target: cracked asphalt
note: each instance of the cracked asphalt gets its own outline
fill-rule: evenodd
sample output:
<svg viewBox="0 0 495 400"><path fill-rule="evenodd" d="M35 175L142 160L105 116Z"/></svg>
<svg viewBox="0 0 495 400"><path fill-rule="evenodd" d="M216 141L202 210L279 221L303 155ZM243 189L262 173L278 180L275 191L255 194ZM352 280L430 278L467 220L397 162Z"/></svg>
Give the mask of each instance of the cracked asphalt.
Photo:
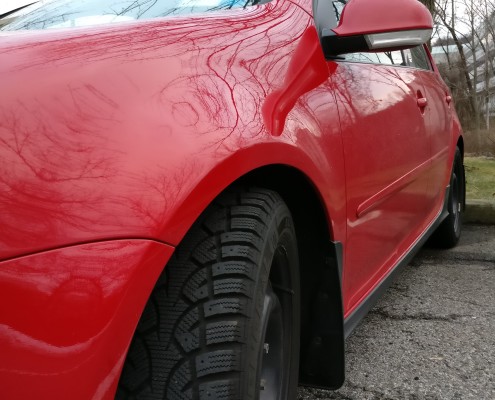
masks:
<svg viewBox="0 0 495 400"><path fill-rule="evenodd" d="M454 250L439 250L424 248L398 278L348 339L346 345L346 384L336 392L318 389L299 388L299 399L310 400L319 399L374 400L402 399L407 400L443 400L458 399L495 400L495 226L466 225L460 243Z"/></svg>

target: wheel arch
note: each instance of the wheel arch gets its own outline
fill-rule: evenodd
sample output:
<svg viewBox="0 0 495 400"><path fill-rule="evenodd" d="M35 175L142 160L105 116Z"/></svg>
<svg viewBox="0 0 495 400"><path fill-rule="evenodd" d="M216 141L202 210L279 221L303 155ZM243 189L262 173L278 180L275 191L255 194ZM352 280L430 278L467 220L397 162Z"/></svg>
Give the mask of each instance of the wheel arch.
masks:
<svg viewBox="0 0 495 400"><path fill-rule="evenodd" d="M338 228L335 224L334 216L327 206L323 195L313 180L302 170L294 166L279 163L264 165L252 169L237 178L217 193L204 209L220 195L234 186L257 187L272 190L278 193L287 205L292 216L296 233L299 256L299 275L301 287L301 330L299 384L306 386L336 389L343 384L345 376L343 303L341 282L343 263L343 246L339 239Z"/></svg>
<svg viewBox="0 0 495 400"><path fill-rule="evenodd" d="M299 375L299 383L304 386L321 387L332 389L337 389L343 384L345 367L344 362L344 331L343 308L341 288L342 246L340 242L333 240L332 222L322 195L310 178L297 168L279 164L262 166L248 172L232 182L218 193L212 201L234 186L259 187L277 192L287 205L293 218L299 252L301 293L301 333Z"/></svg>
<svg viewBox="0 0 495 400"><path fill-rule="evenodd" d="M462 135L461 134L458 138L457 143L457 148L458 146L460 150L463 157L464 157L464 140Z"/></svg>
<svg viewBox="0 0 495 400"><path fill-rule="evenodd" d="M344 362L344 340L343 309L341 285L342 267L342 244L332 238L332 222L319 191L306 175L295 168L282 165L269 165L253 170L232 184L257 186L276 191L286 203L293 217L297 238L300 262L301 310L300 385L337 389L343 384L345 367Z"/></svg>
<svg viewBox="0 0 495 400"><path fill-rule="evenodd" d="M301 313L302 319L300 370L300 384L336 389L344 382L344 341L343 306L341 288L342 244L345 234L345 188L343 158L338 146L325 155L317 146L308 154L306 146L302 148L282 143L260 143L233 153L212 168L199 180L190 180L184 190L185 196L178 201L169 214L158 240L177 246L197 220L214 200L234 185L255 186L276 191L288 206L294 221L300 256L300 277L302 289Z"/></svg>
<svg viewBox="0 0 495 400"><path fill-rule="evenodd" d="M461 153L462 165L462 175L463 195L461 201L462 207L462 211L464 211L465 213L466 207L466 180L464 164L464 139L462 135L462 134L458 136L457 145Z"/></svg>
<svg viewBox="0 0 495 400"><path fill-rule="evenodd" d="M464 139L461 126L457 120L456 129L454 132L456 139L455 145L453 147L453 152L451 162L454 163L455 152L455 148L459 148L461 154L462 166L462 181L464 194L461 200L462 210L465 211L466 209L466 181L464 163L465 150Z"/></svg>

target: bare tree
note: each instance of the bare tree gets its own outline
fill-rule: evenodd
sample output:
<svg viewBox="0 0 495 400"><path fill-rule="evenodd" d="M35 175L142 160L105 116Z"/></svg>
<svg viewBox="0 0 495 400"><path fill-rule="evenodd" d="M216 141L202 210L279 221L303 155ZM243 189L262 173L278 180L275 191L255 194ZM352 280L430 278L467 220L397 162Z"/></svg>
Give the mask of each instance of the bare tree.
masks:
<svg viewBox="0 0 495 400"><path fill-rule="evenodd" d="M436 0L433 14L437 25L435 46L441 47L445 53L444 64L439 66L440 71L452 91L461 120L466 128L476 134L479 150L490 144L490 119L495 91L495 0ZM457 51L452 51L453 46Z"/></svg>
<svg viewBox="0 0 495 400"><path fill-rule="evenodd" d="M434 14L435 6L435 1L433 0L420 0L420 2L424 4L429 10L432 14Z"/></svg>
<svg viewBox="0 0 495 400"><path fill-rule="evenodd" d="M458 18L455 0L435 0L435 16L439 24L447 30L451 37L453 42L456 47L459 54L459 65L462 71L462 75L466 85L469 95L469 100L470 110L473 115L478 113L478 105L476 99L476 88L470 76L467 59L464 46L463 46L465 34L458 30L456 26L456 22ZM474 0L466 0L471 2Z"/></svg>

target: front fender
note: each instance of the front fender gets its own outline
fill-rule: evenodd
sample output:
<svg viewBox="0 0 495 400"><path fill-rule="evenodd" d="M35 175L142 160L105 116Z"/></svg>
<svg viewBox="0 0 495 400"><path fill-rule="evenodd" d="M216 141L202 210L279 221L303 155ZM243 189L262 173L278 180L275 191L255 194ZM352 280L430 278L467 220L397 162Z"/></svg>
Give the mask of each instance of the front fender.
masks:
<svg viewBox="0 0 495 400"><path fill-rule="evenodd" d="M336 151L334 156L329 160L316 141L312 147L314 151L308 154L299 148L285 143L267 143L255 145L238 151L214 166L202 178L186 183L187 187L183 190L186 195L178 199L163 225L164 229L159 235L159 239L165 242L177 245L197 218L215 198L226 188L245 175L259 168L269 165L282 165L292 167L303 173L316 188L320 195L327 212L328 222L334 237L341 241L345 236L344 228L345 224L345 190L343 160L340 152ZM334 141L341 140L337 136ZM299 189L294 187L295 192Z"/></svg>
<svg viewBox="0 0 495 400"><path fill-rule="evenodd" d="M144 240L116 240L68 247L14 259L0 263L0 291L2 295L0 306L0 382L3 398L18 399L108 399L113 398L127 350L135 328L150 292L173 251L172 247L154 241Z"/></svg>

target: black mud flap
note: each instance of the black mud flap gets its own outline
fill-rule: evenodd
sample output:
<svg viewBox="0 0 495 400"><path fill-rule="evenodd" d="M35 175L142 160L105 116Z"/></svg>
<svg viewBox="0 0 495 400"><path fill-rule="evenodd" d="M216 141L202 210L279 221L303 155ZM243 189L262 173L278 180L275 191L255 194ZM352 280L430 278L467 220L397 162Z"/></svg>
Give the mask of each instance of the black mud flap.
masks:
<svg viewBox="0 0 495 400"><path fill-rule="evenodd" d="M341 292L341 285L343 254L342 243L332 241L328 247L325 265L319 274L319 282L312 300L310 324L310 336L305 344L301 342L300 385L320 388L337 389L342 386L345 378L345 364L344 345L343 306Z"/></svg>

